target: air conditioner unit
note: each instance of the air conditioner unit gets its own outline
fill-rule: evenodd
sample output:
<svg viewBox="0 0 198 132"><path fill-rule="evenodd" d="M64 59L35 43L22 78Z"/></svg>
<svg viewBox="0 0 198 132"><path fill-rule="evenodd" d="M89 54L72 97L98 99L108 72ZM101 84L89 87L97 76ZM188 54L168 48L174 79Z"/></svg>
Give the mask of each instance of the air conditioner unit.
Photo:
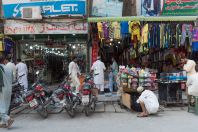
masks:
<svg viewBox="0 0 198 132"><path fill-rule="evenodd" d="M39 7L23 7L22 10L22 19L33 19L31 20L38 19L42 19L41 10L41 8Z"/></svg>

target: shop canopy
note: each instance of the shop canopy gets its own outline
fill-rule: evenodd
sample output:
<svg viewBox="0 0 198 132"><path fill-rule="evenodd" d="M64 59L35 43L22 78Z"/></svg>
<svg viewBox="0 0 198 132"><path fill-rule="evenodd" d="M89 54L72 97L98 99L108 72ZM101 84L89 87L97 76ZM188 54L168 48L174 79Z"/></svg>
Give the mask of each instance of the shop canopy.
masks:
<svg viewBox="0 0 198 132"><path fill-rule="evenodd" d="M159 16L155 17L151 17L137 16L133 16L131 17L90 17L88 18L88 22L104 22L119 21L155 21L159 22L164 21L164 22L168 21L166 22L173 21L195 21L197 20L198 22L198 16L175 16L171 17L163 16L157 17Z"/></svg>

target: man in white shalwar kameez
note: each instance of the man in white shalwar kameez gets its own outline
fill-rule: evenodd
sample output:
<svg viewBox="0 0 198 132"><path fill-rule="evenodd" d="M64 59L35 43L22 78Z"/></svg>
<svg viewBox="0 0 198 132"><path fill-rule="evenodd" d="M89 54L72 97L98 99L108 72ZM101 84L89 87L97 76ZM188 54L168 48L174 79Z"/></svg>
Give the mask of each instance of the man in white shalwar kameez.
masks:
<svg viewBox="0 0 198 132"><path fill-rule="evenodd" d="M24 86L24 92L26 93L28 89L28 79L27 81L28 72L27 65L25 63L21 62L21 59L17 59L17 66L16 64L17 71L17 79L21 78L19 79L21 80L18 80L21 85Z"/></svg>
<svg viewBox="0 0 198 132"><path fill-rule="evenodd" d="M97 57L97 59L93 64L91 68L92 71L94 71L94 82L96 86L100 91L102 94L104 91L104 70L106 70L106 68L104 64L100 59L100 57Z"/></svg>
<svg viewBox="0 0 198 132"><path fill-rule="evenodd" d="M184 63L183 69L187 72L187 83L186 81L187 91L188 95L198 96L198 74L195 69L196 65L195 61L187 59L188 58L184 58L180 60L183 62L181 63Z"/></svg>
<svg viewBox="0 0 198 132"><path fill-rule="evenodd" d="M16 68L15 64L11 62L11 58L10 57L6 57L6 61L5 62L7 67L11 69L12 69L13 77L13 82L12 80L13 83L16 82Z"/></svg>
<svg viewBox="0 0 198 132"><path fill-rule="evenodd" d="M140 87L137 88L137 92L141 94L137 101L137 103L139 103L142 109L142 113L139 114L138 117L146 117L150 114L154 114L158 112L159 106L158 98L157 97L152 91L148 90L144 90L144 88L140 86Z"/></svg>
<svg viewBox="0 0 198 132"><path fill-rule="evenodd" d="M9 109L10 105L12 90L12 73L11 69L10 69L4 65L5 63L5 59L1 54L0 56L0 128L9 128L12 124L14 121L8 114Z"/></svg>
<svg viewBox="0 0 198 132"><path fill-rule="evenodd" d="M75 92L78 93L79 93L79 89L80 83L78 76L79 75L81 75L79 68L77 64L77 58L74 58L73 61L72 60L69 64L69 75L71 79L72 83L72 87L75 87Z"/></svg>

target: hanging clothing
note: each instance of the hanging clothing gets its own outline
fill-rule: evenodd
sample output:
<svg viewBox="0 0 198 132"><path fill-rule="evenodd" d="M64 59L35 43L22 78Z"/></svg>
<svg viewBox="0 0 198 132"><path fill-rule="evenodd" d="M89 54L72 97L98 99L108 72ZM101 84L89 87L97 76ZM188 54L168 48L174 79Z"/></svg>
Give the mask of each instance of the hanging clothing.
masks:
<svg viewBox="0 0 198 132"><path fill-rule="evenodd" d="M27 92L28 88L28 79L27 81L28 70L26 64L25 64L21 62L20 62L16 65L17 73L17 79L21 78L20 79L20 80L17 81L20 83L23 87L24 85L24 91Z"/></svg>
<svg viewBox="0 0 198 132"><path fill-rule="evenodd" d="M124 38L125 36L126 38L129 33L129 26L127 21L123 21L125 22L121 22L120 24L122 37Z"/></svg>
<svg viewBox="0 0 198 132"><path fill-rule="evenodd" d="M181 24L177 24L176 27L176 47L180 47L180 43L181 45L180 41L181 43L181 36L182 32L181 28Z"/></svg>
<svg viewBox="0 0 198 132"><path fill-rule="evenodd" d="M103 39L104 37L103 26L101 22L98 22L97 25L98 31L99 39Z"/></svg>
<svg viewBox="0 0 198 132"><path fill-rule="evenodd" d="M138 40L139 42L141 37L140 34L141 36L140 31L140 22L139 21L135 21L133 22L129 22L129 31L131 34L131 40L135 43L137 44L138 42Z"/></svg>
<svg viewBox="0 0 198 132"><path fill-rule="evenodd" d="M160 48L163 48L164 42L164 30L165 24L160 24Z"/></svg>
<svg viewBox="0 0 198 132"><path fill-rule="evenodd" d="M103 26L104 38L107 39L109 38L109 32L108 27L109 29L108 24L107 22L103 22L102 25Z"/></svg>
<svg viewBox="0 0 198 132"><path fill-rule="evenodd" d="M143 102L145 105L145 107L148 113L151 114L157 113L157 112L159 108L159 104L158 99L154 93L152 91L148 90L144 90L141 94L137 101L137 103Z"/></svg>
<svg viewBox="0 0 198 132"><path fill-rule="evenodd" d="M198 41L198 27L194 27L193 30L193 39L194 43L196 41Z"/></svg>
<svg viewBox="0 0 198 132"><path fill-rule="evenodd" d="M94 82L97 86L97 84L100 85L101 85L99 89L102 91L104 91L104 70L106 70L106 68L103 62L99 60L98 60L94 62L91 68L91 70L95 71L94 72L94 76L95 74L94 78Z"/></svg>
<svg viewBox="0 0 198 132"><path fill-rule="evenodd" d="M189 42L186 43L190 43L188 44L192 45L192 32L193 28L192 24L183 24L182 27L182 34L181 45L184 46L186 41L186 37L190 38L189 39Z"/></svg>
<svg viewBox="0 0 198 132"><path fill-rule="evenodd" d="M8 115L8 113L10 105L12 90L12 73L10 69L4 65L2 64L0 64L0 72L3 77L3 82L4 84L2 88L1 88L2 90L0 92L0 120L1 120L0 124L7 124L9 119L11 118Z"/></svg>
<svg viewBox="0 0 198 132"><path fill-rule="evenodd" d="M114 37L114 30L112 22L110 22L108 23L109 31L109 38L113 39Z"/></svg>
<svg viewBox="0 0 198 132"><path fill-rule="evenodd" d="M75 87L75 92L78 93L79 91L80 82L78 76L78 74L81 74L78 66L77 63L76 63L73 61L69 63L69 73L72 83L72 87Z"/></svg>
<svg viewBox="0 0 198 132"><path fill-rule="evenodd" d="M142 32L141 43L142 45L148 43L148 24L145 24L142 29L141 34Z"/></svg>
<svg viewBox="0 0 198 132"><path fill-rule="evenodd" d="M116 39L120 39L121 38L120 29L120 24L117 22L113 22L112 24L114 35L114 37L112 38Z"/></svg>

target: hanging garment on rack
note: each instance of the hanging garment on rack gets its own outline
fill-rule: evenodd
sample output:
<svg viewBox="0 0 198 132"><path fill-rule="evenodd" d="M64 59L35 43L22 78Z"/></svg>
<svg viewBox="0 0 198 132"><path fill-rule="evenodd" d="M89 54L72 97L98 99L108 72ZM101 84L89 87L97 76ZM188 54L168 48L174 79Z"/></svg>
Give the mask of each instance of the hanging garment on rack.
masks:
<svg viewBox="0 0 198 132"><path fill-rule="evenodd" d="M189 39L189 42L186 43L190 43L188 44L192 45L192 32L193 28L192 24L183 24L182 27L182 34L181 45L184 46L186 41L186 37L190 38Z"/></svg>
<svg viewBox="0 0 198 132"><path fill-rule="evenodd" d="M134 43L135 44L139 43L137 42L140 41L141 36L139 35L141 35L140 32L140 22L139 21L135 21L133 22L129 22L129 31L131 34L131 39ZM136 45L135 46L136 48Z"/></svg>
<svg viewBox="0 0 198 132"><path fill-rule="evenodd" d="M112 24L114 35L114 37L112 38L116 39L120 39L121 38L120 31L120 23L116 22L113 22Z"/></svg>
<svg viewBox="0 0 198 132"><path fill-rule="evenodd" d="M180 47L181 37L182 32L181 31L181 24L177 24L176 27L176 48L179 47Z"/></svg>
<svg viewBox="0 0 198 132"><path fill-rule="evenodd" d="M108 27L109 29L108 24L107 22L103 22L102 24L103 26L104 38L107 39L109 38L109 30Z"/></svg>
<svg viewBox="0 0 198 132"><path fill-rule="evenodd" d="M170 23L170 47L176 47L176 24L172 23L171 25Z"/></svg>
<svg viewBox="0 0 198 132"><path fill-rule="evenodd" d="M170 38L170 25L168 24L165 25L164 35L165 39L164 40L164 48L169 48Z"/></svg>
<svg viewBox="0 0 198 132"><path fill-rule="evenodd" d="M163 48L164 42L164 30L165 24L160 24L160 48Z"/></svg>
<svg viewBox="0 0 198 132"><path fill-rule="evenodd" d="M109 30L109 38L113 39L114 37L114 29L112 23L113 22L109 22L108 24Z"/></svg>
<svg viewBox="0 0 198 132"><path fill-rule="evenodd" d="M121 31L122 37L124 38L125 36L126 38L129 33L129 26L127 21L124 21L120 23Z"/></svg>
<svg viewBox="0 0 198 132"><path fill-rule="evenodd" d="M103 26L101 22L98 22L97 25L98 31L99 39L103 39L104 37Z"/></svg>
<svg viewBox="0 0 198 132"><path fill-rule="evenodd" d="M194 27L193 30L193 41L198 41L198 27Z"/></svg>
<svg viewBox="0 0 198 132"><path fill-rule="evenodd" d="M148 43L148 24L145 24L142 29L141 34L142 32L141 43L143 45L145 44Z"/></svg>

